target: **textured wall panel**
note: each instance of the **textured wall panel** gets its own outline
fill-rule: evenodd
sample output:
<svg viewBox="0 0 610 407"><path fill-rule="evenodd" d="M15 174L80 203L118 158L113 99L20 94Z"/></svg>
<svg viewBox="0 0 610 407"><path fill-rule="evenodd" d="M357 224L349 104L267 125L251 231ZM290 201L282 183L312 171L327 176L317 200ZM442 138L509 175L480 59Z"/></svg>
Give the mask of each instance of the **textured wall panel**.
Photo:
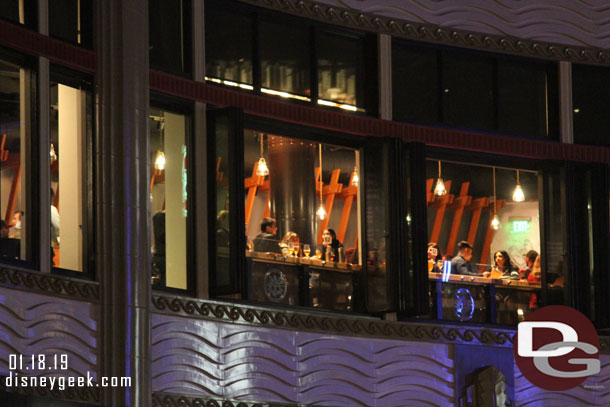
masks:
<svg viewBox="0 0 610 407"><path fill-rule="evenodd" d="M597 375L589 378L581 385L571 390L560 392L551 392L543 390L531 384L521 373L515 363L515 395L517 407L554 407L577 406L587 406L606 407L610 406L610 355L600 355L600 359L602 367L601 372Z"/></svg>
<svg viewBox="0 0 610 407"><path fill-rule="evenodd" d="M325 406L452 406L454 402L454 364L449 345L391 340L360 338L220 323L183 317L153 314L152 350L153 360L153 391L243 400L254 400L310 404Z"/></svg>
<svg viewBox="0 0 610 407"><path fill-rule="evenodd" d="M53 355L68 354L68 373L60 372L62 376L86 376L88 371L95 377L97 358L97 331L98 327L96 306L90 303L49 296L0 287L0 375L9 375L8 364L10 354L21 354L25 358L31 355L47 354L46 367L51 366ZM52 375L59 372L50 369L43 374ZM24 371L25 374L37 374L41 372Z"/></svg>
<svg viewBox="0 0 610 407"><path fill-rule="evenodd" d="M469 31L577 46L596 47L606 49L610 48L610 3L606 0L540 0L534 1L500 0L487 1L475 0L318 0L316 2L412 22L434 25Z"/></svg>

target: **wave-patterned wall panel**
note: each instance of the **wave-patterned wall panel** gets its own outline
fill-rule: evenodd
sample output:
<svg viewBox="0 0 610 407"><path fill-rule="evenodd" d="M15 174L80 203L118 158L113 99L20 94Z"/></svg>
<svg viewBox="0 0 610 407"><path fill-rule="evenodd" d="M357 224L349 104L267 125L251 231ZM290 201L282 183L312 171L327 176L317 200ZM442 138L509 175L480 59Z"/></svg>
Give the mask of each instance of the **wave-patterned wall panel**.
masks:
<svg viewBox="0 0 610 407"><path fill-rule="evenodd" d="M539 0L535 1L501 0L485 1L473 0L315 0L319 3L345 8L411 22L428 24L468 31L577 46L595 47L610 50L610 3L606 0Z"/></svg>
<svg viewBox="0 0 610 407"><path fill-rule="evenodd" d="M346 406L453 406L455 402L454 377L454 364L449 345L393 340L363 338L264 328L157 314L153 314L152 347L153 391L207 397L219 397L237 400L253 400L269 402L310 404L335 407Z"/></svg>
<svg viewBox="0 0 610 407"><path fill-rule="evenodd" d="M46 355L45 364L47 370L43 372L31 368L18 373L30 375L53 375L86 376L88 371L95 380L97 368L97 332L98 326L96 306L91 303L32 293L0 287L0 375L9 375L9 355L23 355L25 368L26 360L31 363L30 355ZM68 371L54 370L54 356L57 355L59 362L61 354L66 354L68 358Z"/></svg>
<svg viewBox="0 0 610 407"><path fill-rule="evenodd" d="M606 407L610 406L610 355L600 355L601 371L598 375L590 377L581 385L570 390L559 392L552 392L543 390L531 384L520 372L517 365L515 363L515 395L517 407L550 407L583 406Z"/></svg>

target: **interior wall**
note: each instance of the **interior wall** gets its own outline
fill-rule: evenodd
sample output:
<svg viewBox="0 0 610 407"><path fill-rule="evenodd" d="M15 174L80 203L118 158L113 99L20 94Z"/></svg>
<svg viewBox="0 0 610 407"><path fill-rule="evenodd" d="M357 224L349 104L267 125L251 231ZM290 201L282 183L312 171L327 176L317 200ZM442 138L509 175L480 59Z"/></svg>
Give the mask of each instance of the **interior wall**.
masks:
<svg viewBox="0 0 610 407"><path fill-rule="evenodd" d="M187 268L186 263L187 259L186 240L186 203L184 199L184 194L187 180L183 176L186 157L185 139L186 129L185 116L165 112L164 147L166 160L165 175L166 238L166 283L168 287L187 289Z"/></svg>
<svg viewBox="0 0 610 407"><path fill-rule="evenodd" d="M82 259L83 249L82 226L83 222L82 159L83 136L86 132L82 108L83 98L80 90L59 84L58 89L58 101L59 181L58 185L59 193L60 233L60 267L65 269L82 271Z"/></svg>

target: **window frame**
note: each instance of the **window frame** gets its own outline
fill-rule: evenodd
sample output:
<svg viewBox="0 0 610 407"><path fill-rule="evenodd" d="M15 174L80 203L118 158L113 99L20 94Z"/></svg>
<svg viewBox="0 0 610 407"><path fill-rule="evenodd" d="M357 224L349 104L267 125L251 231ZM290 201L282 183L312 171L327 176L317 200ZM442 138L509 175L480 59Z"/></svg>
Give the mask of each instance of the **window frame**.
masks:
<svg viewBox="0 0 610 407"><path fill-rule="evenodd" d="M187 185L188 205L186 223L186 275L187 289L182 289L171 287L153 287L154 292L174 293L175 294L195 297L197 289L196 256L196 220L197 218L195 213L197 206L195 192L195 185L198 181L195 176L195 171L196 161L201 158L194 157L196 152L194 143L195 139L195 133L194 116L195 110L193 101L182 99L175 97L150 91L150 95L149 106L173 113L184 115L186 123L185 139L185 143L187 150L187 157L192 157L187 162ZM152 213L147 213L147 220L151 232L152 230ZM148 132L146 138L151 137ZM149 175L147 172L147 180L149 181ZM150 269L145 272L151 272Z"/></svg>

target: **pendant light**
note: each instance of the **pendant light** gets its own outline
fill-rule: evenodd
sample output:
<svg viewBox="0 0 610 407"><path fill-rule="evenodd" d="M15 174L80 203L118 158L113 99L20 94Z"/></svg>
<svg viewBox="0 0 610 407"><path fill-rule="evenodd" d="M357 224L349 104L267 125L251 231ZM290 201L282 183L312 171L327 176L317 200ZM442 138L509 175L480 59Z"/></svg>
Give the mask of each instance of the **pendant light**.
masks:
<svg viewBox="0 0 610 407"><path fill-rule="evenodd" d="M443 180L441 176L441 162L439 159L438 164L438 177L436 185L434 190L434 194L438 196L442 196L447 194L447 191L444 184Z"/></svg>
<svg viewBox="0 0 610 407"><path fill-rule="evenodd" d="M351 184L352 185L357 187L359 184L359 175L357 165L354 168Z"/></svg>
<svg viewBox="0 0 610 407"><path fill-rule="evenodd" d="M256 173L257 176L265 176L269 175L269 170L267 166L266 162L263 156L263 139L264 135L262 133L259 135L260 139L260 159L259 157Z"/></svg>
<svg viewBox="0 0 610 407"><path fill-rule="evenodd" d="M525 199L524 193L519 180L519 170L517 170L517 183L514 191L512 197L513 201L518 202L523 202Z"/></svg>
<svg viewBox="0 0 610 407"><path fill-rule="evenodd" d="M492 168L493 172L493 189L494 211L494 215L490 225L492 229L497 230L499 229L501 225L500 222L499 218L497 214L497 209L496 188L495 167Z"/></svg>
<svg viewBox="0 0 610 407"><path fill-rule="evenodd" d="M166 159L164 154L162 151L158 150L156 154L155 162L154 164L154 168L161 171L165 169L166 163Z"/></svg>
<svg viewBox="0 0 610 407"><path fill-rule="evenodd" d="M55 150L54 145L55 144L51 143L50 148L50 162L51 166L56 160L57 162L58 157Z"/></svg>
<svg viewBox="0 0 610 407"><path fill-rule="evenodd" d="M316 212L317 215L320 220L324 220L326 218L327 214L327 213L323 204L323 192L322 173L323 175L322 168L322 145L320 142L319 147L319 155L320 177L320 205L317 211Z"/></svg>

